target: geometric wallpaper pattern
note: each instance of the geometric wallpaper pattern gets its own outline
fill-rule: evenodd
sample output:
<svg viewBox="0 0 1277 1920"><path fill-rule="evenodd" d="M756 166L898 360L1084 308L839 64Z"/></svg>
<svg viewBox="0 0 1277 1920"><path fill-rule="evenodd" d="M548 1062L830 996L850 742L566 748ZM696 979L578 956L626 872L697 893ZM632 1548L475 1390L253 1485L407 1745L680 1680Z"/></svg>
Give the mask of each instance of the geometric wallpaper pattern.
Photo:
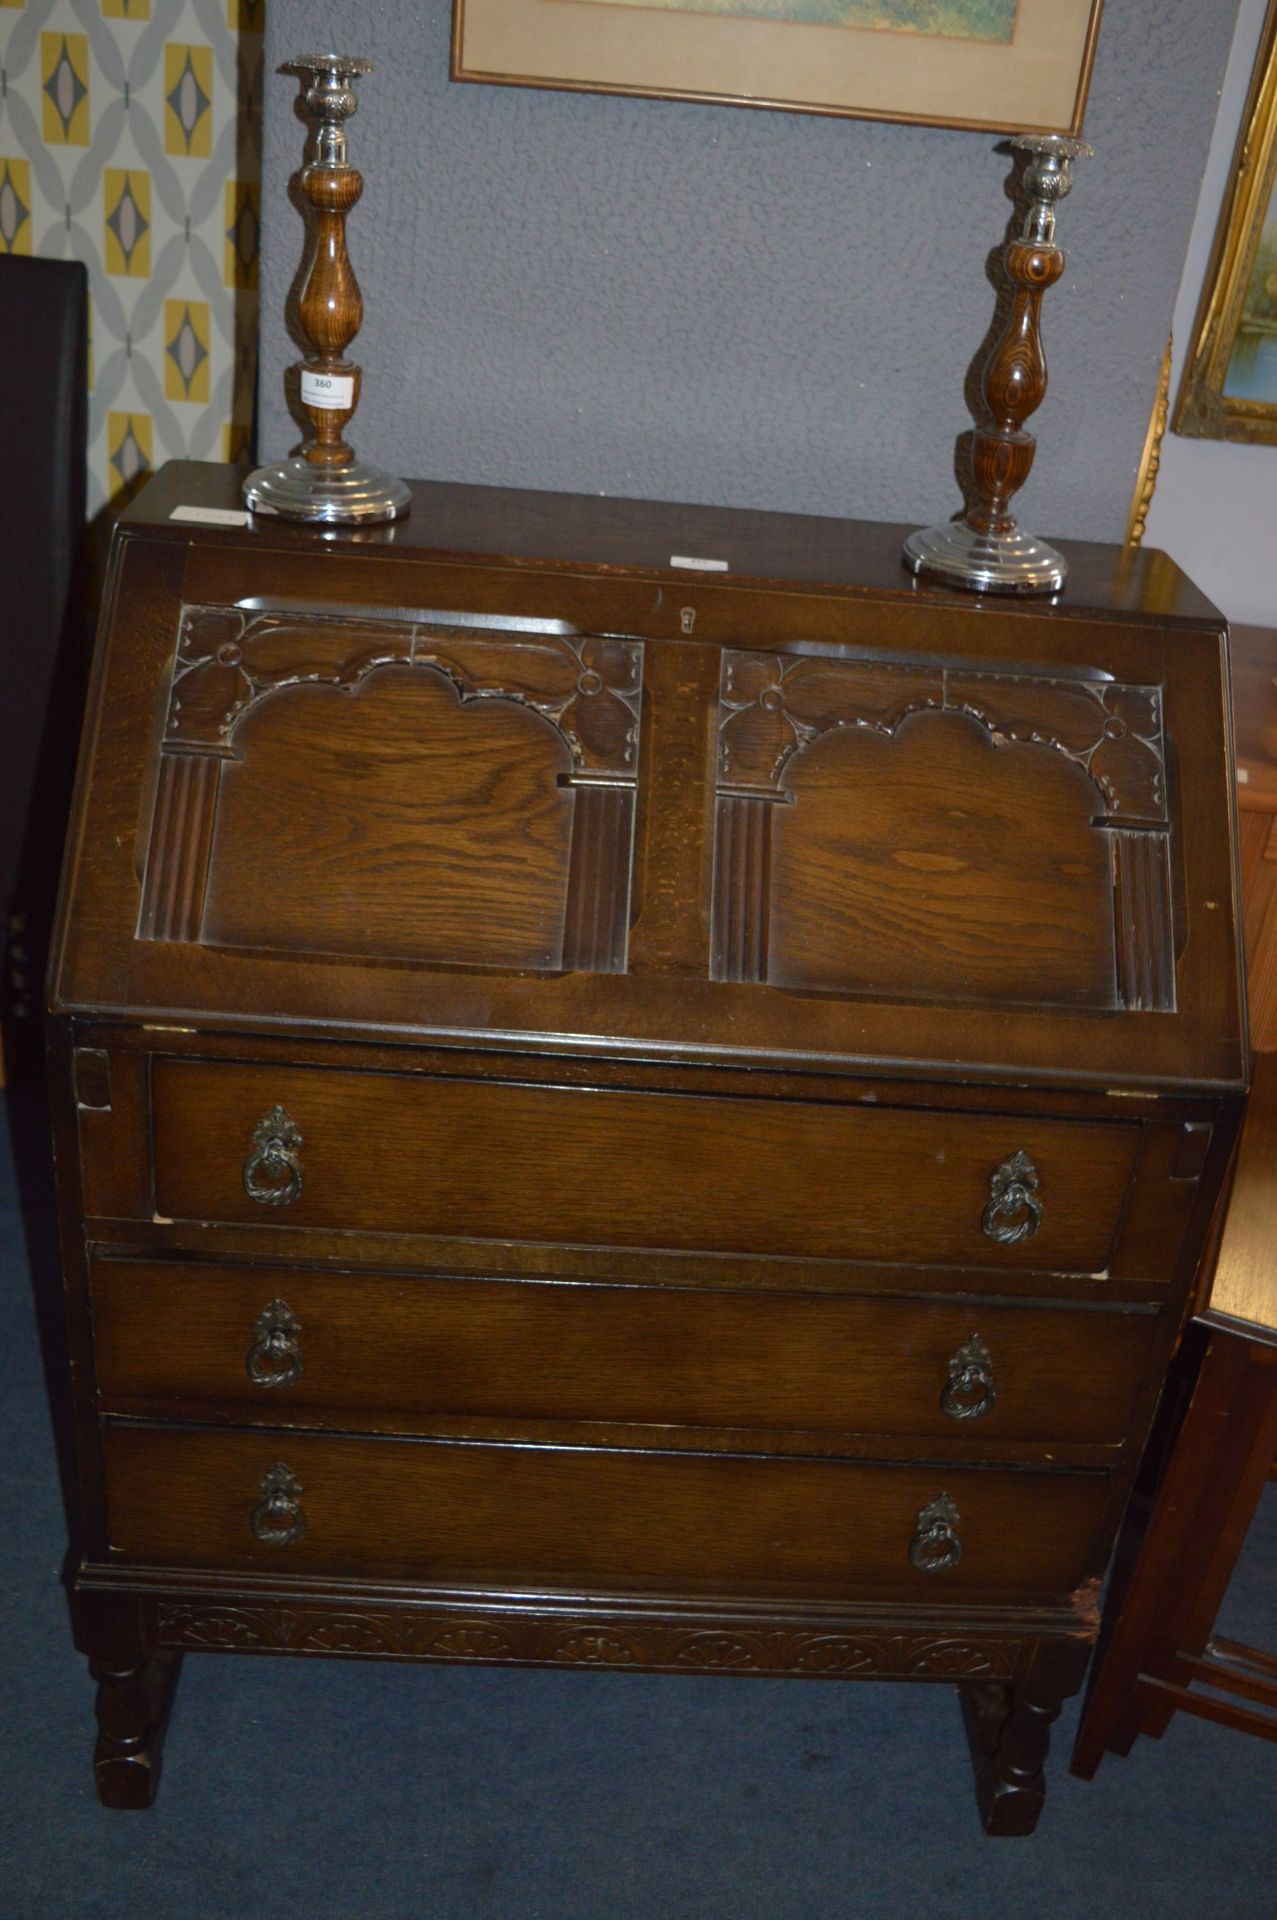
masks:
<svg viewBox="0 0 1277 1920"><path fill-rule="evenodd" d="M251 450L256 380L263 0L0 0L0 252L80 259L90 272L89 514L130 498L152 467L168 458L247 459Z"/></svg>

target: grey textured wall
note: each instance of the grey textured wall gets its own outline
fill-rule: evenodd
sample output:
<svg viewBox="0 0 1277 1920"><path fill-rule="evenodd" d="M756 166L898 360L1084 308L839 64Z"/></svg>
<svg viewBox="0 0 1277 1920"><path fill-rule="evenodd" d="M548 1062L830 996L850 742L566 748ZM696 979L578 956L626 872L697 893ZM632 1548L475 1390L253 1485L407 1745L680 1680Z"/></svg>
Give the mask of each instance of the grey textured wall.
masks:
<svg viewBox="0 0 1277 1920"><path fill-rule="evenodd" d="M292 81L273 72L289 55L323 44L375 60L352 131L352 156L366 174L365 198L350 221L351 252L365 293L366 324L352 351L365 367L365 393L352 435L362 454L407 475L902 520L946 519L958 505L952 448L968 422L963 383L994 309L984 263L1005 230L1007 162L993 136L757 111L449 83L449 0L271 0L267 13L263 218L262 457L276 458L298 439L283 400L282 369L294 356L280 314L299 259L302 226L285 193L300 150ZM1098 157L1085 163L1060 225L1070 267L1046 306L1052 390L1036 419L1040 465L1022 498L1025 523L1067 537L1122 538L1236 14L1238 0L1107 0L1086 130Z"/></svg>

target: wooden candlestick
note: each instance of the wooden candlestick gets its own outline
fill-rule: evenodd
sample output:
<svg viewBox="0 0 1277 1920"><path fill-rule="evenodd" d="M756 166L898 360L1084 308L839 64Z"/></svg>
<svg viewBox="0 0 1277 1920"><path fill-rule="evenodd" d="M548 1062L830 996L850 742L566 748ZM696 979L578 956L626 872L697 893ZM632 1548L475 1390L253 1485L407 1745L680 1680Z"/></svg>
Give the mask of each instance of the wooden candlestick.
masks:
<svg viewBox="0 0 1277 1920"><path fill-rule="evenodd" d="M971 464L976 501L961 519L910 534L904 544L905 561L915 573L933 575L951 584L982 592L1035 593L1059 591L1067 575L1067 561L1045 541L1019 530L1009 502L1029 476L1036 450L1035 438L1023 425L1042 403L1047 390L1047 370L1040 329L1041 298L1064 272L1065 255L1054 243L1056 207L1072 188L1071 162L1093 150L1078 140L1052 135L1023 135L1011 144L1034 156L1024 175L1032 201L1021 235L1007 244L1003 261L1015 291L1010 317L983 373L982 392L992 424L980 426L973 437Z"/></svg>
<svg viewBox="0 0 1277 1920"><path fill-rule="evenodd" d="M245 499L253 511L328 524L361 524L389 521L408 513L410 493L402 481L360 462L343 435L360 399L361 369L344 352L362 324L362 297L346 248L346 217L362 195L363 178L347 159L345 124L358 107L353 81L373 68L366 60L327 54L299 57L281 69L307 79L306 103L317 123L312 157L302 169L301 187L313 215L311 245L297 313L310 350L298 365L301 400L311 431L299 455L251 474L245 484Z"/></svg>

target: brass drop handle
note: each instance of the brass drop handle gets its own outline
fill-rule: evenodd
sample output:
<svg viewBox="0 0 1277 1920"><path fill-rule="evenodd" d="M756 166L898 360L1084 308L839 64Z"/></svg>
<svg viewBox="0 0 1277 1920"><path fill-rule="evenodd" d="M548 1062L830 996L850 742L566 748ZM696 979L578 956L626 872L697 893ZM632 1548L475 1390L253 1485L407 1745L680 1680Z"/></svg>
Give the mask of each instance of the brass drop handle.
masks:
<svg viewBox="0 0 1277 1920"><path fill-rule="evenodd" d="M269 1303L256 1320L253 1331L255 1337L246 1357L246 1370L251 1383L262 1388L289 1387L302 1377L303 1359L298 1342L302 1331L301 1325L283 1300L277 1298Z"/></svg>
<svg viewBox="0 0 1277 1920"><path fill-rule="evenodd" d="M962 1556L962 1544L957 1532L960 1516L953 1499L946 1493L942 1493L918 1513L917 1530L909 1548L909 1559L914 1568L924 1573L940 1573L957 1568Z"/></svg>
<svg viewBox="0 0 1277 1920"><path fill-rule="evenodd" d="M250 1526L255 1539L264 1544L283 1547L300 1543L306 1532L306 1518L297 1498L304 1490L284 1463L277 1463L269 1469L260 1482L259 1492L262 1496L250 1513Z"/></svg>
<svg viewBox="0 0 1277 1920"><path fill-rule="evenodd" d="M990 1197L982 1216L982 1230L989 1239L1002 1244L1013 1245L1033 1237L1043 1218L1043 1206L1038 1196L1040 1177L1034 1164L1026 1153L1019 1151L1002 1163L990 1178Z"/></svg>
<svg viewBox="0 0 1277 1920"><path fill-rule="evenodd" d="M948 1363L948 1377L940 1395L940 1406L946 1416L956 1421L974 1420L985 1416L993 1410L997 1397L991 1352L982 1337L976 1332L954 1352Z"/></svg>
<svg viewBox="0 0 1277 1920"><path fill-rule="evenodd" d="M303 1187L303 1172L299 1156L303 1143L302 1135L285 1109L277 1104L257 1125L252 1134L253 1145L243 1165L243 1185L248 1196L260 1205L277 1207L291 1204L299 1198Z"/></svg>

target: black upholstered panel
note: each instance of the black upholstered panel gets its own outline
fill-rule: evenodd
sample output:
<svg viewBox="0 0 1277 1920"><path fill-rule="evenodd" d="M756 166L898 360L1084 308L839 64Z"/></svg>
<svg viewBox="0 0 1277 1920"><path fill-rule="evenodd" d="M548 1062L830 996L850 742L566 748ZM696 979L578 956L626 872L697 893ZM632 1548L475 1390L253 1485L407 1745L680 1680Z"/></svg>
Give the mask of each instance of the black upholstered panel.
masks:
<svg viewBox="0 0 1277 1920"><path fill-rule="evenodd" d="M84 533L85 477L87 275L81 263L3 256L0 263L0 413L6 428L0 471L0 862L0 944L12 911L24 918L17 998L37 998L44 928L51 906L79 718L84 647L79 565Z"/></svg>

